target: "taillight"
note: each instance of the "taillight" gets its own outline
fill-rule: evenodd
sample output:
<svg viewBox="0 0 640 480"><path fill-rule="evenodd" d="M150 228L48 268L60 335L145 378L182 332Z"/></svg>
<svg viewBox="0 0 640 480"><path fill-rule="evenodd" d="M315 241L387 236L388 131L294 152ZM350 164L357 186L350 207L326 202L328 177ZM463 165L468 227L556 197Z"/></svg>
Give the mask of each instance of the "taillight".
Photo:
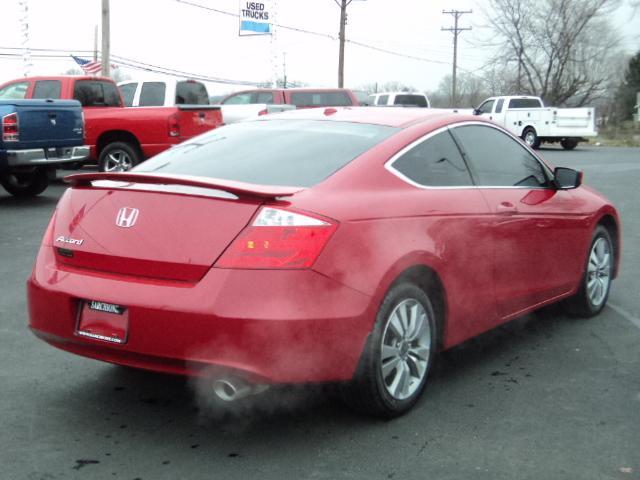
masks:
<svg viewBox="0 0 640 480"><path fill-rule="evenodd" d="M178 120L178 114L174 114L169 117L168 122L168 135L171 137L179 137L180 135L180 126Z"/></svg>
<svg viewBox="0 0 640 480"><path fill-rule="evenodd" d="M232 243L216 263L215 267L226 268L269 269L299 269L308 268L313 265L337 227L337 223L328 219L321 218L273 207L262 207L252 224L245 228Z"/></svg>
<svg viewBox="0 0 640 480"><path fill-rule="evenodd" d="M19 141L19 128L18 117L17 113L13 113L7 115L2 118L2 138L4 142L15 142Z"/></svg>
<svg viewBox="0 0 640 480"><path fill-rule="evenodd" d="M267 115L269 112L267 108L265 108L263 109L258 112L258 116Z"/></svg>

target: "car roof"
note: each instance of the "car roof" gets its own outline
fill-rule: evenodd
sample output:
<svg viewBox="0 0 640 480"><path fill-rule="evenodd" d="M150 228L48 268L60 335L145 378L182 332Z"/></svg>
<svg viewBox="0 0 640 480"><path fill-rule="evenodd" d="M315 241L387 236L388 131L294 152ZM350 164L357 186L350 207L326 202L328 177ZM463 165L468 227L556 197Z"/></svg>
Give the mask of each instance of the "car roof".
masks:
<svg viewBox="0 0 640 480"><path fill-rule="evenodd" d="M468 119L466 115L443 109L426 109L395 107L322 107L287 111L259 118L253 121L286 119L339 121L371 124L403 128L425 121L430 121L446 123L448 119L456 121ZM474 121L479 117L472 117Z"/></svg>

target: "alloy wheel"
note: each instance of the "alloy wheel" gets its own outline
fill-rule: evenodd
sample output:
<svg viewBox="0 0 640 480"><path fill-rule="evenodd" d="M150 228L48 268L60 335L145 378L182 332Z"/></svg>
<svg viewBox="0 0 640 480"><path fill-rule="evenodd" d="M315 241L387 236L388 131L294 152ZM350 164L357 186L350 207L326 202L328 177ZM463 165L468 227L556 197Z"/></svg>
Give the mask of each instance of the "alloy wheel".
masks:
<svg viewBox="0 0 640 480"><path fill-rule="evenodd" d="M387 393L397 400L404 400L409 398L419 389L425 378L430 358L431 338L430 323L425 309L420 302L414 299L405 299L392 310L387 319L382 339L380 361L382 378Z"/></svg>

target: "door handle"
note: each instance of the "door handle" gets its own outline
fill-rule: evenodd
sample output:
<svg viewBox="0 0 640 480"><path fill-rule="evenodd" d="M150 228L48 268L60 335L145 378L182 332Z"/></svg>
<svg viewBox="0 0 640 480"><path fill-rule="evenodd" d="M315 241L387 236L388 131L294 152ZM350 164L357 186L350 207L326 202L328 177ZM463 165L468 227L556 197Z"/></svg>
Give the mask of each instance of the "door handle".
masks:
<svg viewBox="0 0 640 480"><path fill-rule="evenodd" d="M497 205L497 213L502 214L516 214L518 211L517 207L512 203L508 201L504 201Z"/></svg>

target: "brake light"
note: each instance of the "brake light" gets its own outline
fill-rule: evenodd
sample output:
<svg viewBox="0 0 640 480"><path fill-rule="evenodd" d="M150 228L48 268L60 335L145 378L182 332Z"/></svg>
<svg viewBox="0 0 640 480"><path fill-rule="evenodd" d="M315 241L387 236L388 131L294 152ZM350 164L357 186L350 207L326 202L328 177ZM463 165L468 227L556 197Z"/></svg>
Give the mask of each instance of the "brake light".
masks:
<svg viewBox="0 0 640 480"><path fill-rule="evenodd" d="M328 219L323 219L287 210L270 207L262 207L252 224L245 228L232 243L214 266L221 268L270 269L304 269L312 266L337 228L337 223Z"/></svg>
<svg viewBox="0 0 640 480"><path fill-rule="evenodd" d="M12 113L7 115L2 118L2 138L4 142L15 142L19 141L19 126L18 117L17 113Z"/></svg>
<svg viewBox="0 0 640 480"><path fill-rule="evenodd" d="M258 112L258 116L267 115L269 112L267 108L265 108L263 109Z"/></svg>
<svg viewBox="0 0 640 480"><path fill-rule="evenodd" d="M180 126L178 120L178 114L174 114L169 117L168 122L168 135L171 137L179 137L180 135Z"/></svg>

